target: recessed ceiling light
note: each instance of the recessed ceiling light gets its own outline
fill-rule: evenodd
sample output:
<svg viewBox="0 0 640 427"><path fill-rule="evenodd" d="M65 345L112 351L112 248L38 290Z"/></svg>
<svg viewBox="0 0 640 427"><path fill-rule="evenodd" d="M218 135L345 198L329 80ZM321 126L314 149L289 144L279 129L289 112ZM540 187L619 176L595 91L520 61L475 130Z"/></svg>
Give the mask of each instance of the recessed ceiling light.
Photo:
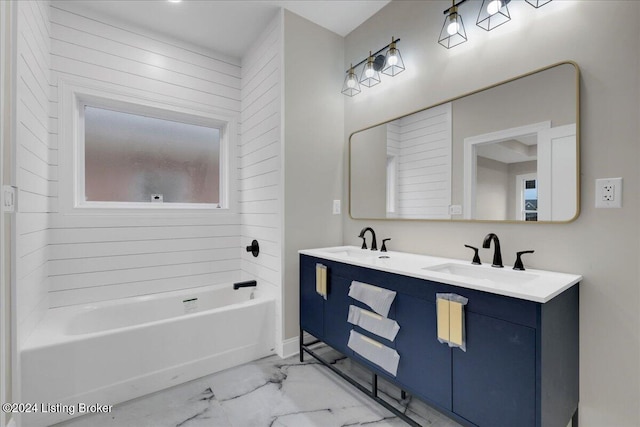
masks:
<svg viewBox="0 0 640 427"><path fill-rule="evenodd" d="M168 0L168 2L173 3L179 3L183 0Z"/></svg>

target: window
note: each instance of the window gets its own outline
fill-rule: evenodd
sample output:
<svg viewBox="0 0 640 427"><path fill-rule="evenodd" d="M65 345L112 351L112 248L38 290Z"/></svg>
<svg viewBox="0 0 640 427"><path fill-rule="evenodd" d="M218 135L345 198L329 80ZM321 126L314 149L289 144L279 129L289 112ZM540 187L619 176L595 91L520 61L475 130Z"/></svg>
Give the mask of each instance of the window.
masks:
<svg viewBox="0 0 640 427"><path fill-rule="evenodd" d="M121 214L138 214L151 211L159 213L195 211L234 213L237 208L234 150L237 133L237 112L220 110L187 100L172 100L160 95L123 90L119 86L101 82L93 82L89 85L79 81L61 79L59 86L60 118L59 139L59 210L64 213Z"/></svg>
<svg viewBox="0 0 640 427"><path fill-rule="evenodd" d="M112 110L84 104L82 113L84 121L84 192L86 202L165 203L190 203L209 204L220 207L220 129L211 127Z"/></svg>
<svg viewBox="0 0 640 427"><path fill-rule="evenodd" d="M515 178L518 184L517 190L518 194L518 204L517 219L527 221L538 221L538 184L536 174L525 174L523 175L519 175Z"/></svg>

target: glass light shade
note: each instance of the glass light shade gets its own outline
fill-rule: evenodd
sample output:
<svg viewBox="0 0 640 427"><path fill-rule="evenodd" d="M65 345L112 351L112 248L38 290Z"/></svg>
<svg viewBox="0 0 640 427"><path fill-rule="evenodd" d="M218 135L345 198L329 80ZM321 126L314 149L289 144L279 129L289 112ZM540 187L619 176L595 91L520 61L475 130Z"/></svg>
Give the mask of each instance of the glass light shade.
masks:
<svg viewBox="0 0 640 427"><path fill-rule="evenodd" d="M449 15L445 19L439 38L438 43L447 48L451 48L467 41L467 37L462 18L457 12L457 8L454 7Z"/></svg>
<svg viewBox="0 0 640 427"><path fill-rule="evenodd" d="M552 1L553 0L524 0L532 6L536 8L538 8Z"/></svg>
<svg viewBox="0 0 640 427"><path fill-rule="evenodd" d="M359 85L358 78L352 66L347 73L342 89L342 93L348 96L354 96L361 92L360 83Z"/></svg>
<svg viewBox="0 0 640 427"><path fill-rule="evenodd" d="M374 58L370 55L363 68L362 75L361 73L360 83L365 86L370 87L377 85L380 81L380 73L375 69L374 64Z"/></svg>
<svg viewBox="0 0 640 427"><path fill-rule="evenodd" d="M492 0L487 4L486 8L488 15L492 15L496 14L503 5L503 4L501 0Z"/></svg>
<svg viewBox="0 0 640 427"><path fill-rule="evenodd" d="M447 25L447 32L449 35L453 35L457 33L459 29L459 24L457 20L458 19L451 19L449 23L449 25Z"/></svg>
<svg viewBox="0 0 640 427"><path fill-rule="evenodd" d="M507 4L511 1L509 0L483 0L482 6L481 6L477 21L477 25L487 31L489 31L511 20Z"/></svg>
<svg viewBox="0 0 640 427"><path fill-rule="evenodd" d="M395 43L392 42L388 51L386 55L384 66L382 73L387 75L394 76L405 70L404 62L403 61L399 50L395 47Z"/></svg>

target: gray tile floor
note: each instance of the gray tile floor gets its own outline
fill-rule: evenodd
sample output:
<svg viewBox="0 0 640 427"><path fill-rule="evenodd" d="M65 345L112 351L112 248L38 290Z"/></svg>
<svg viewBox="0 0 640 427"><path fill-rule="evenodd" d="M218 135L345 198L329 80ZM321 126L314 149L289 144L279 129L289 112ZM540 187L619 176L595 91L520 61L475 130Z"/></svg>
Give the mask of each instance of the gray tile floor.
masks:
<svg viewBox="0 0 640 427"><path fill-rule="evenodd" d="M80 417L57 425L56 427L239 427L319 427L373 426L377 427L406 426L403 421L364 395L354 387L314 360L309 355L305 355L305 362L301 364L297 356L286 359L273 356L233 368L115 406L111 413ZM380 395L424 426L437 427L459 427L459 425L415 399L400 400L399 390L387 383L380 382ZM364 382L370 377L364 369L327 347L319 347L324 358Z"/></svg>

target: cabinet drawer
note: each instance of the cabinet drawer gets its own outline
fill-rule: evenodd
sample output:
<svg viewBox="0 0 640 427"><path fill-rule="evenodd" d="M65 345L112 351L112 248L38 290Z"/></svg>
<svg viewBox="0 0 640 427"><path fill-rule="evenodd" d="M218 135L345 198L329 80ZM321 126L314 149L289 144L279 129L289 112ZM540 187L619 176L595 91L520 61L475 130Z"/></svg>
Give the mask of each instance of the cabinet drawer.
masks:
<svg viewBox="0 0 640 427"><path fill-rule="evenodd" d="M359 301L369 306L372 311L386 318L398 292L377 285L353 280L350 285L349 296L355 300Z"/></svg>
<svg viewBox="0 0 640 427"><path fill-rule="evenodd" d="M383 344L378 341L361 334L356 331L351 331L348 346L351 349L362 358L375 365L393 376L396 376L398 365L400 360L400 356L396 350Z"/></svg>
<svg viewBox="0 0 640 427"><path fill-rule="evenodd" d="M378 314L354 305L350 305L349 308L348 321L355 327L360 328L377 336L393 342L400 328L398 324L395 320L381 316Z"/></svg>

